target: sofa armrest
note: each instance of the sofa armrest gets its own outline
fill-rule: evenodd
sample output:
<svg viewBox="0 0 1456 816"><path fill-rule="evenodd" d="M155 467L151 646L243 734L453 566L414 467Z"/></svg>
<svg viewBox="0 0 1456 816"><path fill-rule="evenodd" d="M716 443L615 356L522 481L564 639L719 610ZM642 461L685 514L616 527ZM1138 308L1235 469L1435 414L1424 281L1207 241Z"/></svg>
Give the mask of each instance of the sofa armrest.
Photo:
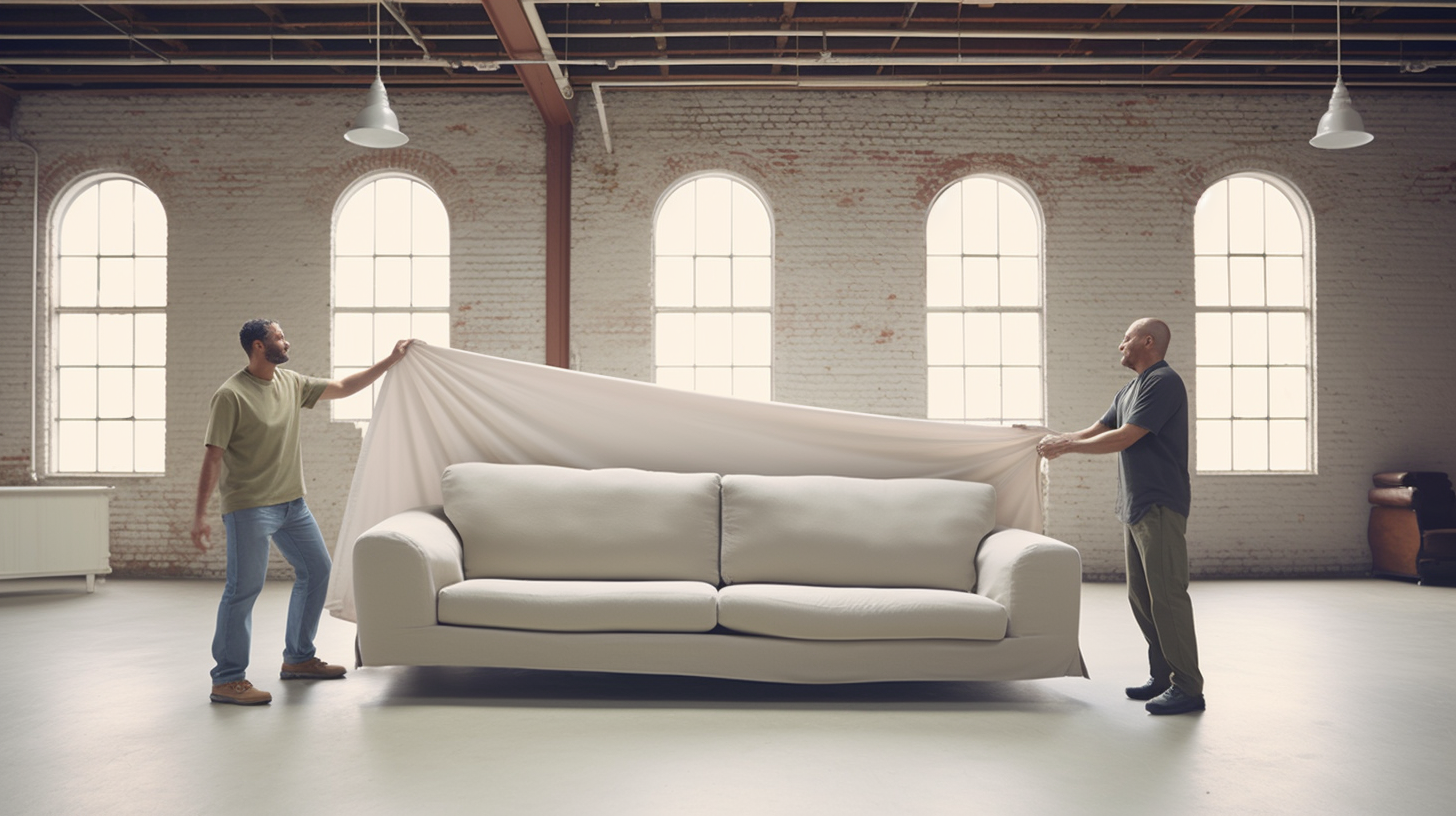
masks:
<svg viewBox="0 0 1456 816"><path fill-rule="evenodd" d="M998 527L982 540L976 556L977 576L976 593L1001 603L1008 612L1008 637L1040 636L1047 635L1077 637L1080 613L1081 563L1079 552L1068 544L1046 536L1019 529Z"/></svg>
<svg viewBox="0 0 1456 816"><path fill-rule="evenodd" d="M353 575L357 620L362 644L366 631L437 625L437 595L442 588L464 580L460 539L439 505L412 509L389 517L364 533L357 539L353 551Z"/></svg>

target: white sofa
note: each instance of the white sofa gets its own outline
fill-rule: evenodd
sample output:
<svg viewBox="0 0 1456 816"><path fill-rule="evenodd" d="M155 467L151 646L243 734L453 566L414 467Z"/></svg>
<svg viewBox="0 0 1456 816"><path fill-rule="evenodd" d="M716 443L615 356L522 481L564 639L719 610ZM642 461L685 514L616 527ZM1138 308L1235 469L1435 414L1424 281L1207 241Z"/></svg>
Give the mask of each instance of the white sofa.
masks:
<svg viewBox="0 0 1456 816"><path fill-rule="evenodd" d="M950 480L688 474L623 469L581 470L547 465L453 464L442 475L443 505L395 514L361 535L353 550L359 664L472 666L686 675L797 683L927 680L999 680L1086 675L1078 644L1081 567L1078 552L1067 544L1020 529L994 529L995 491L987 485Z"/></svg>

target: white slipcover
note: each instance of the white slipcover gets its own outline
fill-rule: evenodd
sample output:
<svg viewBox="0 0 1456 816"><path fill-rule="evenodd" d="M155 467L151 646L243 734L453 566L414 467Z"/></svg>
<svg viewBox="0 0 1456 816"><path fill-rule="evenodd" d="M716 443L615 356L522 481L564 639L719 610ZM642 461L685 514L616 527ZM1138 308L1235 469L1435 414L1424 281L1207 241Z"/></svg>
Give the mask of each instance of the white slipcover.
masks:
<svg viewBox="0 0 1456 816"><path fill-rule="evenodd" d="M1005 637L1008 617L1004 607L985 597L957 590L903 588L846 587L764 584L739 584L719 589L718 620L721 626L737 632L809 640L849 640L946 639L997 641Z"/></svg>
<svg viewBox="0 0 1456 816"><path fill-rule="evenodd" d="M716 626L716 588L709 584L691 581L580 581L477 579L446 586L439 592L438 615L441 624L557 632L708 632Z"/></svg>

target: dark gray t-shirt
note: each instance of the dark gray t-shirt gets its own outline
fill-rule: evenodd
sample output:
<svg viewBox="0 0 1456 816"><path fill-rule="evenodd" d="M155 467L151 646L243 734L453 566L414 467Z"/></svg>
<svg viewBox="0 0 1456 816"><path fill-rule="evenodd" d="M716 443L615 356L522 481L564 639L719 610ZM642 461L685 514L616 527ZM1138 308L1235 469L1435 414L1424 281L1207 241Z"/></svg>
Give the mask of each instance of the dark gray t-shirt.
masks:
<svg viewBox="0 0 1456 816"><path fill-rule="evenodd" d="M1149 432L1119 455L1119 487L1116 514L1125 524L1137 523L1152 505L1161 505L1186 517L1190 511L1191 491L1188 467L1188 409L1186 389L1180 376L1163 360L1144 371L1120 390L1099 423L1111 430L1130 423Z"/></svg>

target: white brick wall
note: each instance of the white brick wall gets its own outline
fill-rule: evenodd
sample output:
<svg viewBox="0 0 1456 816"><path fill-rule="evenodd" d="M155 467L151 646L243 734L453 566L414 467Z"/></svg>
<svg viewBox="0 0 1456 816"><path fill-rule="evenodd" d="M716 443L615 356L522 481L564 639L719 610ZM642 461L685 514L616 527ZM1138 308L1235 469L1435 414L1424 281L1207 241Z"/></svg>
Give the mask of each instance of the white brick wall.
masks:
<svg viewBox="0 0 1456 816"><path fill-rule="evenodd" d="M775 390L782 401L909 416L924 414L923 220L934 193L963 174L988 170L1019 178L1033 189L1046 217L1048 399L1053 427L1077 429L1097 419L1127 375L1116 363L1115 346L1128 321L1150 313L1167 319L1176 334L1170 361L1192 380L1191 211L1204 188L1229 172L1260 169L1289 179L1310 200L1317 229L1318 476L1196 476L1189 539L1196 576L1355 574L1366 568L1364 495L1371 472L1396 467L1456 471L1454 290L1450 266L1456 232L1456 141L1445 96L1359 94L1357 102L1378 140L1356 151L1325 152L1306 145L1327 94L1222 95L607 91L606 109L616 152L606 154L592 101L584 99L574 147L572 357L583 370L640 379L652 376L650 220L658 196L686 173L724 169L749 179L768 195L776 226ZM544 359L544 132L525 96L396 93L391 99L413 141L399 152L363 152L340 138L359 100L349 93L226 97L26 95L17 107L18 134L42 151L42 209L67 183L89 169L129 171L158 191L172 220L168 471L166 477L80 480L118 484L113 506L113 564L124 574L218 575L222 548L198 558L187 540L207 399L218 383L243 362L235 328L251 315L276 317L288 330L299 371L328 370L329 223L336 197L360 174L393 166L415 172L438 189L452 216L454 345L535 362ZM0 484L24 483L29 462L30 153L0 141L0 342L13 351L0 362ZM1051 468L1048 531L1081 548L1088 577L1113 577L1122 569L1121 541L1111 516L1113 463L1108 456L1058 460ZM358 433L312 413L305 455L312 507L330 541L338 527L358 446Z"/></svg>

